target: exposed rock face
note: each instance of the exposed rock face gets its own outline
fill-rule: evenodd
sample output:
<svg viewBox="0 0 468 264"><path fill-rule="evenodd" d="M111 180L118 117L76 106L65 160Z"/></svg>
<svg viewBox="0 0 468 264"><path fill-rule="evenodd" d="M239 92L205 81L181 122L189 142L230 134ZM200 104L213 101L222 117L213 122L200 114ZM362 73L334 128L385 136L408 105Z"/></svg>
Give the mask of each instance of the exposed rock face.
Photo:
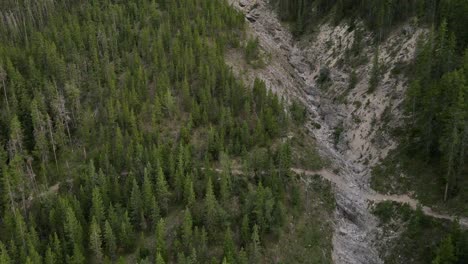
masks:
<svg viewBox="0 0 468 264"><path fill-rule="evenodd" d="M389 37L379 48L379 60L381 65L385 65L376 90L368 94L368 87L374 51L374 47L365 47L371 40L369 32L363 35L363 48L360 55L365 62L353 69L347 65L347 50L352 47L356 34L356 30L349 30L347 25L332 26L325 24L316 29L316 34L308 39L295 40L287 28L280 23L266 0L249 1L245 0L230 0L233 6L245 13L249 24L248 34L258 37L262 49L272 56L265 68L244 70L248 68L240 53L232 52L227 54L227 62L232 66L234 71L248 82L252 82L256 76L264 80L268 88L288 99L300 100L308 109L311 122L306 125L319 144L321 153L332 160L346 188L336 188L337 208L336 212L333 259L335 263L382 263L377 250L378 243L375 239L378 231L377 220L369 211L368 197L374 193L369 187L370 168L385 156L396 145L385 132L384 126L392 126L401 115L401 105L407 81L391 72L394 67L408 62L413 58L417 39L423 31L414 29L410 25L406 25ZM350 74L354 69L357 79L355 87L349 90ZM384 116L389 122L382 122ZM326 72L325 85L323 76ZM312 123L321 125L315 127Z"/></svg>

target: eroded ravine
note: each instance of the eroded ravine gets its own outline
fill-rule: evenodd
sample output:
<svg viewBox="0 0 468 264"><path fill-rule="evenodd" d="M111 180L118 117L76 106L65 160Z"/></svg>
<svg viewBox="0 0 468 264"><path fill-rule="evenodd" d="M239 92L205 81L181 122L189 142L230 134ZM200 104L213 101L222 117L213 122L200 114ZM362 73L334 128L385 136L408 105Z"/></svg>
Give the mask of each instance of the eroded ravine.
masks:
<svg viewBox="0 0 468 264"><path fill-rule="evenodd" d="M280 24L275 15L268 7L266 1L243 1L233 0L232 4L244 12L249 22L249 32L258 37L261 47L271 55L271 59L266 67L253 72L243 73L251 76L242 76L249 80L258 77L264 80L268 88L290 99L294 98L302 102L307 108L314 122L320 124L320 129L315 129L309 124L310 131L317 140L321 154L332 160L335 167L339 169L340 185L346 189L336 188L337 209L335 215L335 231L333 237L333 252L332 256L335 263L381 263L377 249L373 247L375 236L374 231L377 225L377 220L368 210L368 204L362 189L362 184L358 181L363 177L358 173L363 173L363 168L357 165L348 163L334 148L331 139L332 130L319 114L319 109L321 102L319 92L307 82L315 74L309 66L305 57L295 44L290 32ZM233 61L233 68L236 72L236 63L241 60L235 58L228 58L228 63Z"/></svg>
<svg viewBox="0 0 468 264"><path fill-rule="evenodd" d="M245 71L248 67L239 53L227 53L227 63L232 66L234 72L248 82L252 82L257 77L263 80L269 89L288 99L300 100L308 109L311 122L307 122L307 127L312 135L316 138L321 154L331 160L337 173L326 170L318 172L311 172L293 168L298 173L317 173L328 180L334 183L336 196L337 208L335 215L335 231L333 237L333 262L338 263L382 263L377 250L375 238L378 231L378 221L369 211L370 202L392 201L409 204L412 208L416 208L418 202L406 195L396 196L379 194L370 189L368 181L370 177L370 166L354 158L362 154L349 151L345 154L337 149L332 137L334 127L328 116L333 115L347 115L346 110L338 112L316 86L314 79L317 75L321 65L313 65L321 62L311 61L304 50L296 43L291 34L279 21L276 15L268 5L268 0L230 0L231 4L244 13L248 22L248 34L259 39L260 45L271 57L266 66L260 69ZM453 216L438 214L427 207L423 207L423 212L433 217L450 220L454 220ZM460 219L460 225L468 227L468 219ZM393 142L389 142L384 152L384 156L392 146ZM327 117L323 116L324 108L327 113ZM368 146L373 144L369 142L363 142ZM313 124L319 124L319 128Z"/></svg>

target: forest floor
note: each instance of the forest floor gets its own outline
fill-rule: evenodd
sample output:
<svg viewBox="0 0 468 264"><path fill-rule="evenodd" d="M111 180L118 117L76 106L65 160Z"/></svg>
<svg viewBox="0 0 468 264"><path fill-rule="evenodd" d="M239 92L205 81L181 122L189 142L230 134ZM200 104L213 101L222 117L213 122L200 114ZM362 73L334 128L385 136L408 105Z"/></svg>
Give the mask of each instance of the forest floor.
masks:
<svg viewBox="0 0 468 264"><path fill-rule="evenodd" d="M404 81L386 74L382 84L383 88L371 95L366 94L369 67L364 65L360 70L362 79L358 84L359 91L353 95L353 99L364 98L360 101L355 101L344 107L336 107L336 102L330 99L317 83L317 78L323 65L335 66L338 62L333 56L334 51L324 48L328 45L315 45L335 33L331 30L323 36L314 42L311 40L307 49L292 36L289 29L280 22L267 0L248 1L244 0L230 0L232 5L245 14L248 23L247 38L258 38L261 49L269 57L264 67L250 67L242 56L242 52L234 49L226 54L226 60L236 74L247 83L252 83L255 78L261 78L268 88L288 101L297 100L305 106L310 114L306 126L312 136L316 139L320 154L330 160L333 168L329 170L311 171L293 168L294 172L307 175L320 175L334 184L336 197L335 228L333 239L333 262L338 263L383 263L377 250L382 241L378 241L379 221L369 210L375 204L386 200L408 205L415 210L421 203L408 195L389 195L379 194L370 188L371 169L397 145L387 137L377 144L374 140L389 123L383 121L386 111L398 112L397 106L391 104L389 90L396 90L399 94L395 100L398 105L404 93ZM403 62L411 59L418 33L408 34L407 39L401 41L402 45L390 40L383 59L392 58L390 51L405 56L397 56ZM344 129L350 139L346 149L337 145L337 120L347 120L352 119L361 119L355 130L350 133ZM451 221L458 219L462 227L468 228L468 219L439 213L426 206L421 206L422 211L427 215L437 218ZM348 76L339 69L332 73L336 86L346 86ZM340 46L346 30L338 28ZM372 127L377 114L382 123ZM356 105L355 112L349 110L348 105ZM371 105L370 109L361 109L361 105ZM315 48L320 50L310 51Z"/></svg>

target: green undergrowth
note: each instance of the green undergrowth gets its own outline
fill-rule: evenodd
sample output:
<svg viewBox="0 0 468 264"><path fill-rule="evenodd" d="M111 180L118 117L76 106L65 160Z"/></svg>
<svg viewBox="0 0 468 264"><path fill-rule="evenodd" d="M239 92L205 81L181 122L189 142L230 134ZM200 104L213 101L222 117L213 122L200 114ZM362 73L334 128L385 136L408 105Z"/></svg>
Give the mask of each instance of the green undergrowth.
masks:
<svg viewBox="0 0 468 264"><path fill-rule="evenodd" d="M467 263L468 259L468 232L461 229L457 223L451 223L447 221L438 220L424 215L420 209L414 211L407 205L403 205L393 202L383 202L374 206L373 212L381 221L382 235L377 239L380 241L385 241L380 253L385 263L393 264L402 263L429 263L438 264L445 263L449 264L462 263Z"/></svg>
<svg viewBox="0 0 468 264"><path fill-rule="evenodd" d="M319 170L330 165L329 161L319 155L316 147L316 143L311 137L306 134L308 132L301 130L303 131L296 131L296 135L290 140L293 150L292 155L292 166L309 170Z"/></svg>
<svg viewBox="0 0 468 264"><path fill-rule="evenodd" d="M429 167L427 162L424 162L416 156L410 157L397 149L388 155L388 157L379 165L373 168L371 182L371 187L378 192L389 194L411 194L423 204L431 207L439 211L464 216L468 216L468 193L461 189L453 196L449 196L448 200L444 203L444 182L441 176L442 171L437 169L437 164L432 163ZM458 186L467 186L468 180L461 178Z"/></svg>
<svg viewBox="0 0 468 264"><path fill-rule="evenodd" d="M297 195L301 195L303 201L292 215L289 215L287 219L287 227L279 235L278 240L281 243L270 243L275 240L266 242L266 253L266 263L332 263L331 252L332 252L333 218L333 212L335 208L335 200L330 183L318 176L304 176L296 175L295 178L302 185ZM303 180L309 183L304 184Z"/></svg>

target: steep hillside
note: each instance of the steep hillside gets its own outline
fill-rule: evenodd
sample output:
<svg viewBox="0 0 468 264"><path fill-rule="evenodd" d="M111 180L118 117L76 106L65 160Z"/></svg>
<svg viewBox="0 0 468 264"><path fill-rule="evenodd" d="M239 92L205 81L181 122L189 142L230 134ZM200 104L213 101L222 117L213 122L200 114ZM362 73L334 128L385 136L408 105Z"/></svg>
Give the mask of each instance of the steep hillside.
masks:
<svg viewBox="0 0 468 264"><path fill-rule="evenodd" d="M271 90L280 94L292 102L298 100L306 106L309 113L307 128L316 139L322 154L330 159L335 169L322 175L334 183L337 202L334 241L334 261L338 263L379 263L383 261L379 255L383 250L386 257L391 249L389 238L399 240L398 236L383 237L378 222L368 210L373 203L388 200L408 204L415 210L420 202L412 198L411 192L400 195L378 194L370 188L373 167L381 162L400 145L401 139L396 133L406 132L407 95L412 76L408 72L419 55L421 40L430 37L430 29L413 18L388 24L393 28L384 34L369 27L368 22L330 21L326 16L321 20L308 26L299 38L294 30L298 22L291 23L278 21L285 9L279 6L279 15L275 14L275 1L241 1L230 1L244 13L249 24L249 39L258 39L264 64L251 63L243 58L235 48L227 53L228 63L240 77L251 81L260 76ZM437 219L456 220L456 214L441 214L424 205L421 212ZM468 222L463 217L460 224L467 226ZM387 175L389 184L394 175ZM437 254L434 249L432 257Z"/></svg>
<svg viewBox="0 0 468 264"><path fill-rule="evenodd" d="M304 108L297 105L291 113L277 95L268 91L261 79L247 85L238 80L224 63L225 49L238 46L244 32L245 18L223 1L187 0L165 1L140 0L136 1L9 0L0 2L0 264L45 263L243 263L300 262L303 258L319 263L331 263L331 220L335 202L329 183L311 175L300 175L289 169L300 165L310 169L321 169L324 164L317 154L312 139L303 135ZM288 241L288 247L282 246L282 241Z"/></svg>
<svg viewBox="0 0 468 264"><path fill-rule="evenodd" d="M317 58L319 63L326 62L319 77L320 87L328 87L335 82L348 82L337 87L357 88L358 98L347 98L351 89L331 90L327 95L340 103L355 104L354 108L348 110L356 121L363 124L357 134L349 135L347 141L350 150L372 166L380 158L387 156L388 148L378 153L363 140L363 136L383 147L390 138L384 134L390 134L399 147L392 155L373 182L373 186L380 191L398 193L413 191L426 204L436 205L441 209L464 215L468 212L466 205L467 197L462 190L467 186L467 176L468 103L466 99L468 71L466 64L468 41L468 32L465 26L467 22L468 3L462 0L438 1L415 0L407 1L367 1L348 0L326 1L317 0L305 1L278 0L269 2L282 20L286 22L301 40L316 36L324 41L315 44L310 50L321 55L323 51L328 58ZM329 77L331 64L333 72L339 69L346 74L334 79ZM377 135L369 129L369 125L381 127ZM356 112L370 105L371 114ZM338 125L338 132L347 130L342 128L348 123ZM322 29L324 23L329 25L330 29ZM358 146L365 151L355 151ZM331 34L330 30L340 32Z"/></svg>
<svg viewBox="0 0 468 264"><path fill-rule="evenodd" d="M3 0L0 4L0 264L109 263L241 263L468 263L468 177L468 105L467 101L468 81L468 1L462 0L110 0Z"/></svg>

